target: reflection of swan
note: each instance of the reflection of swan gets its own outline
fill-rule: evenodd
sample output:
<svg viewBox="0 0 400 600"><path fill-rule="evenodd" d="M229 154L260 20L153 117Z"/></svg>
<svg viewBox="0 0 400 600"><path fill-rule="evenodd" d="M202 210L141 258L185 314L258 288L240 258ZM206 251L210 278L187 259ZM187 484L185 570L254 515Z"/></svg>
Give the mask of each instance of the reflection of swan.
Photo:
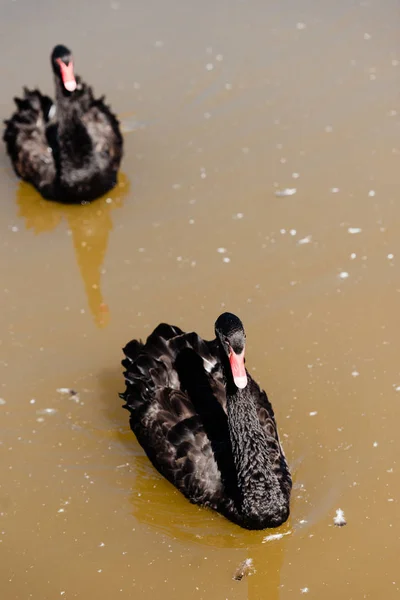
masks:
<svg viewBox="0 0 400 600"><path fill-rule="evenodd" d="M101 288L101 268L103 263L108 242L109 234L112 229L111 211L122 206L124 198L129 191L129 182L124 175L120 174L117 186L107 196L100 199L94 203L81 206L77 205L64 205L43 200L37 192L24 182L20 182L17 193L17 202L19 209L19 216L24 218L26 227L36 234L53 231L63 219L67 221L72 237L78 264L84 283L89 306L97 326L104 327L108 324L108 308L102 297Z"/></svg>

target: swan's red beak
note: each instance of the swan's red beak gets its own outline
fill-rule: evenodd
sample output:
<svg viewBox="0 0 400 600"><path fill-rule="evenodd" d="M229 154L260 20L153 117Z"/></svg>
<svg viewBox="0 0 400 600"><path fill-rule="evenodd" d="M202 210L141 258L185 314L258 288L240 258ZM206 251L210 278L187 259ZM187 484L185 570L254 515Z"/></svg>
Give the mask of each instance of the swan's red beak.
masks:
<svg viewBox="0 0 400 600"><path fill-rule="evenodd" d="M240 389L246 388L247 382L247 376L244 363L244 359L245 349L239 354L235 353L231 347L230 349L229 356L229 360L230 364L235 385Z"/></svg>
<svg viewBox="0 0 400 600"><path fill-rule="evenodd" d="M77 85L74 74L73 63L72 59L67 66L61 59L57 59L57 63L59 64L60 68L61 75L64 86L67 90L67 91L72 92L76 89Z"/></svg>

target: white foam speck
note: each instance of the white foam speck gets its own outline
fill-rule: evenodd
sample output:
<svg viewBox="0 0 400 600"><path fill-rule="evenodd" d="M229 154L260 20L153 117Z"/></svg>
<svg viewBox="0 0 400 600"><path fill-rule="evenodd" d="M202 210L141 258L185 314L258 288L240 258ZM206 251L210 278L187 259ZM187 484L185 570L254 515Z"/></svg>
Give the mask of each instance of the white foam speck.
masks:
<svg viewBox="0 0 400 600"><path fill-rule="evenodd" d="M371 39L371 35L368 33L364 33L364 40L369 40Z"/></svg>
<svg viewBox="0 0 400 600"><path fill-rule="evenodd" d="M353 234L357 234L361 232L362 230L361 228L357 227L349 227L348 229L348 233Z"/></svg>
<svg viewBox="0 0 400 600"><path fill-rule="evenodd" d="M217 61L221 62L223 59L223 55L221 54L217 54L219 55L215 55L217 56L215 57Z"/></svg>
<svg viewBox="0 0 400 600"><path fill-rule="evenodd" d="M309 416L315 416L319 413L316 411L311 411L309 414Z"/></svg>
<svg viewBox="0 0 400 600"><path fill-rule="evenodd" d="M295 194L297 190L296 188L284 188L286 189L278 190L274 193L276 197L280 197L291 196Z"/></svg>
<svg viewBox="0 0 400 600"><path fill-rule="evenodd" d="M297 232L295 229L291 229L289 232L291 236L295 236Z"/></svg>
<svg viewBox="0 0 400 600"><path fill-rule="evenodd" d="M218 247L220 248L217 248L217 252L221 254L226 253L227 249L226 251L226 248L222 247Z"/></svg>
<svg viewBox="0 0 400 600"><path fill-rule="evenodd" d="M263 538L262 543L264 543L281 539L284 536L290 535L292 533L291 530L289 531L284 533L272 534L268 535Z"/></svg>
<svg viewBox="0 0 400 600"><path fill-rule="evenodd" d="M370 197L374 197L376 194L377 193L373 190L371 190L368 192L368 196Z"/></svg>
<svg viewBox="0 0 400 600"><path fill-rule="evenodd" d="M214 69L214 65L211 63L207 63L206 66L206 70L208 71L212 71Z"/></svg>
<svg viewBox="0 0 400 600"><path fill-rule="evenodd" d="M306 244L311 243L312 239L312 237L313 236L309 235L297 241L298 245L302 245Z"/></svg>
<svg viewBox="0 0 400 600"><path fill-rule="evenodd" d="M330 191L333 193L337 193L339 192L339 188L335 187L332 187Z"/></svg>
<svg viewBox="0 0 400 600"><path fill-rule="evenodd" d="M304 30L306 28L306 24L302 22L298 22L296 25L296 28L299 30Z"/></svg>
<svg viewBox="0 0 400 600"><path fill-rule="evenodd" d="M349 277L349 273L344 271L340 273L339 276L342 279L347 279Z"/></svg>
<svg viewBox="0 0 400 600"><path fill-rule="evenodd" d="M394 258L394 254L390 253L387 255L387 257L390 261L391 260Z"/></svg>
<svg viewBox="0 0 400 600"><path fill-rule="evenodd" d="M359 372L355 370L351 373L353 377L357 377L359 376Z"/></svg>
<svg viewBox="0 0 400 600"><path fill-rule="evenodd" d="M373 444L373 447L378 447L378 442L375 441Z"/></svg>
<svg viewBox="0 0 400 600"><path fill-rule="evenodd" d="M357 257L356 253L351 253L350 257L352 261L353 260L356 258L356 255Z"/></svg>
<svg viewBox="0 0 400 600"><path fill-rule="evenodd" d="M301 594L305 594L309 592L309 588L307 587L302 588L300 590Z"/></svg>
<svg viewBox="0 0 400 600"><path fill-rule="evenodd" d="M4 405L6 404L6 400L5 400L2 398L0 398L0 405Z"/></svg>
<svg viewBox="0 0 400 600"><path fill-rule="evenodd" d="M232 260L228 257L224 257L223 260L224 263L228 263Z"/></svg>
<svg viewBox="0 0 400 600"><path fill-rule="evenodd" d="M293 173L292 174L292 178L296 179L300 177L300 174L296 172L295 172Z"/></svg>
<svg viewBox="0 0 400 600"><path fill-rule="evenodd" d="M42 409L38 409L36 412L36 414L41 415L50 415L55 414L58 412L57 409L53 408L46 408Z"/></svg>

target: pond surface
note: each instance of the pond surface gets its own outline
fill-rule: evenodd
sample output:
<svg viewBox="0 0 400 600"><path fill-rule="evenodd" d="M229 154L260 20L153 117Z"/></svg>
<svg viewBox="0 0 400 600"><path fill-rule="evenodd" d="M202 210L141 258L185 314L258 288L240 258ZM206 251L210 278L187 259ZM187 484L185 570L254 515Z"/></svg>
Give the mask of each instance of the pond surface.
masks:
<svg viewBox="0 0 400 600"><path fill-rule="evenodd" d="M16 180L3 147L0 157L1 230L0 395L1 464L0 509L1 598L8 600L98 599L286 600L303 596L317 600L391 599L399 596L400 511L399 494L400 344L398 330L400 298L399 107L399 5L397 0L346 1L170 0L35 2L1 0L1 118L9 117L13 98L27 84L52 93L49 53L56 42L73 48L77 72L107 98L123 122L125 153L119 185L109 196L85 207L65 207L42 201L30 187ZM214 319L226 309L240 315L247 329L247 367L270 395L294 479L291 519L277 531L247 532L210 512L191 505L153 469L131 432L118 393L124 389L120 365L123 345L133 337L145 338L161 320L212 338ZM232 580L239 563L251 557L256 573L239 581ZM338 529L332 521L338 508L343 509L348 525Z"/></svg>

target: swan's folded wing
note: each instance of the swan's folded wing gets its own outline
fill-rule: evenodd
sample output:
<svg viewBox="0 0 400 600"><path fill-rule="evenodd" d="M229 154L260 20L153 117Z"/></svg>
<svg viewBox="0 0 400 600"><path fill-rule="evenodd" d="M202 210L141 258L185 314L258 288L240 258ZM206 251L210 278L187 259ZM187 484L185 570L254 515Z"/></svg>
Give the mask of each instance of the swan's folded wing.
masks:
<svg viewBox="0 0 400 600"><path fill-rule="evenodd" d="M18 109L6 123L6 128L3 137L16 174L23 179L36 185L40 188L45 188L53 183L55 175L55 165L53 156L46 137L46 130L52 101L37 90L30 91L25 88L23 99L15 98ZM42 195L46 196L45 190Z"/></svg>
<svg viewBox="0 0 400 600"><path fill-rule="evenodd" d="M139 442L145 450L149 458L158 471L163 475L194 503L212 506L211 500L222 494L221 476L212 449L211 444L205 432L200 417L193 411L193 406L186 394L178 390L173 390L168 387L156 390L152 389L155 396L138 410L134 408L139 406L132 398L127 389L125 396L127 402L126 406L131 412L130 424ZM150 390L142 388L140 392L141 400L146 391L151 394Z"/></svg>

